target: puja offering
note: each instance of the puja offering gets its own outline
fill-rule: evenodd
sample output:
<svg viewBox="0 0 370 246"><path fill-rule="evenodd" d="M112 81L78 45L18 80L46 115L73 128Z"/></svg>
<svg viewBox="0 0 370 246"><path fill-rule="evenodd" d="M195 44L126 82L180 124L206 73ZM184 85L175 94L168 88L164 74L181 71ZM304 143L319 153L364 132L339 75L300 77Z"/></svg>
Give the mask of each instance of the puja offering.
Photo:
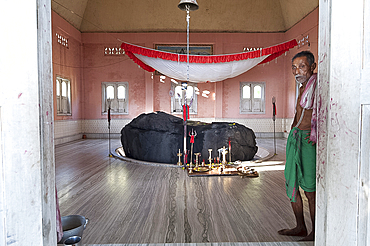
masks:
<svg viewBox="0 0 370 246"><path fill-rule="evenodd" d="M212 156L211 152L212 154L212 149L208 149L209 155L209 159L208 157L209 163L210 167L212 164Z"/></svg>
<svg viewBox="0 0 370 246"><path fill-rule="evenodd" d="M193 154L196 156L196 164L195 168L198 168L199 166L199 157L201 153L197 153Z"/></svg>
<svg viewBox="0 0 370 246"><path fill-rule="evenodd" d="M208 167L201 166L193 168L193 171L196 172L208 172L209 170L209 168Z"/></svg>
<svg viewBox="0 0 370 246"><path fill-rule="evenodd" d="M181 160L181 158L182 154L180 148L178 154L177 152L178 160L177 165L180 166L182 165Z"/></svg>
<svg viewBox="0 0 370 246"><path fill-rule="evenodd" d="M258 172L253 169L250 168L246 166L240 166L242 167L238 167L237 169L239 173L237 173L241 176L254 177L259 177L259 176Z"/></svg>

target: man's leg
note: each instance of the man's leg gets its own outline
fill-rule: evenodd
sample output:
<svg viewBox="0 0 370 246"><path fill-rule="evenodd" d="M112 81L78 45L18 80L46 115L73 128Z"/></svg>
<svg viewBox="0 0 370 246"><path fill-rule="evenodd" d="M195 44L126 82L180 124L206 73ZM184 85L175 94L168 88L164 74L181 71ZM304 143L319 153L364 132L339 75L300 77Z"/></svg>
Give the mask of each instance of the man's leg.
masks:
<svg viewBox="0 0 370 246"><path fill-rule="evenodd" d="M277 232L282 235L295 236L306 236L307 234L307 229L304 221L303 208L303 204L301 196L299 191L298 190L296 198L296 202L291 202L291 204L296 220L296 227L291 229L283 229L279 231Z"/></svg>
<svg viewBox="0 0 370 246"><path fill-rule="evenodd" d="M312 223L312 230L310 234L306 237L301 240L302 241L313 241L315 238L315 211L316 201L315 203L316 196L316 192L305 192L305 194L308 200L309 209L310 213L310 215Z"/></svg>

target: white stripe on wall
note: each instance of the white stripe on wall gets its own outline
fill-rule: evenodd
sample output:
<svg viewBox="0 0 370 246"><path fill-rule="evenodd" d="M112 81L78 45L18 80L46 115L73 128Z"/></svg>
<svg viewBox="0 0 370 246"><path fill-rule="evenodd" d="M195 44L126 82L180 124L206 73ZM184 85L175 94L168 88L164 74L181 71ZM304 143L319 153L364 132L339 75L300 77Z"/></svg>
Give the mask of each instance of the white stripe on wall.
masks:
<svg viewBox="0 0 370 246"><path fill-rule="evenodd" d="M82 138L82 135L86 135L90 138L108 138L108 123L107 119L97 119L95 120L67 120L55 121L54 133L55 143L56 145ZM215 122L233 122L241 124L253 130L257 137L272 137L272 133L274 132L274 123L272 119L237 119L225 118L221 119L209 118L193 118L190 120L206 122L208 123ZM127 124L131 122L131 119L112 119L110 129L112 139L119 137L121 129ZM290 128L294 118L278 118L275 122L275 131L281 135L286 133L290 131Z"/></svg>

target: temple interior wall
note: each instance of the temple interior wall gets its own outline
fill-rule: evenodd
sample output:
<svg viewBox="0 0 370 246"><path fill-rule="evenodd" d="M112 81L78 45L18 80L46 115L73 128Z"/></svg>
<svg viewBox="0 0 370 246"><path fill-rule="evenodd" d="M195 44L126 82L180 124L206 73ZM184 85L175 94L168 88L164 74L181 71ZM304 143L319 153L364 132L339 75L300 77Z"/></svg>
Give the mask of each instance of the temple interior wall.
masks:
<svg viewBox="0 0 370 246"><path fill-rule="evenodd" d="M370 39L369 20L370 14L367 1L332 1L320 0L320 58L319 79L320 113L318 151L316 245L368 245L370 241L368 230L370 228L368 195L369 189L369 105ZM5 38L1 39L2 54L4 59L0 60L2 77L1 86L9 90L1 90L0 105L0 157L1 162L0 203L0 213L1 243L6 244L18 244L26 242L30 245L52 245L56 235L50 231L55 225L55 216L44 210L55 210L54 187L55 173L45 154L53 155L53 138L49 134L43 135L52 128L53 119L45 108L51 100L40 100L40 88L51 89L44 82L49 79L43 78L49 69L47 60L50 55L47 49L43 50L37 45L49 43L49 39L41 34L44 30L41 26L50 23L50 15L41 9L50 9L50 2L40 0L36 2L24 1L21 7L17 1L5 1L0 11L3 24L15 19L14 26L4 25ZM59 27L78 46L69 48L81 54L74 56L65 51L63 65L65 70L60 75L76 78L72 87L73 109L71 116L55 116L55 130L61 139L71 133L60 133L64 128L78 134L84 133L87 124L95 125L105 118L91 105L87 105L95 98L99 102L98 89L86 85L97 81L85 78L85 67L94 62L85 49L85 39L90 36L102 43L110 34L80 34L61 20L57 20L61 23ZM141 88L146 94L140 105L131 105L130 115L119 118L123 121L132 119L140 112L148 112L159 105L155 101L157 96L149 93L155 87L147 73L136 75L140 71L136 70L130 76L144 77L145 90ZM215 90L224 96L214 102L214 118L257 119L269 119L268 115L264 116L238 116L230 112L224 112L224 104L230 95L224 83L215 83ZM293 102L294 93L289 90L289 96L285 95L285 100L291 102L284 105L277 104L279 118L290 119L293 114L288 105ZM292 80L289 70L289 57L300 49L296 48L288 54L283 65L273 65L286 70L275 75L285 81ZM287 39L301 28L310 32L317 29L317 24L302 27L304 20L282 35L281 40ZM145 43L145 34L138 39L132 38L132 42L145 44L148 48L152 42ZM29 44L27 52L23 49L25 36ZM53 39L53 56L55 59L57 50ZM54 74L57 74L56 61L53 59ZM260 67L243 75L258 72ZM53 15L53 29L55 26L57 17ZM221 50L222 45L217 45L217 52ZM156 36L161 34L147 34L147 36ZM305 18L311 18L316 11ZM310 50L315 46L312 40ZM18 9L15 12L8 9Z"/></svg>
<svg viewBox="0 0 370 246"><path fill-rule="evenodd" d="M107 47L119 47L123 41L154 49L156 44L186 44L186 33L173 32L169 33L81 33L69 24L53 11L52 15L53 37L53 69L54 81L57 75L65 77L71 80L71 115L60 116L54 111L55 123L55 143L57 144L81 138L83 134L91 138L106 137L108 132L107 114L102 113L102 93L101 82L129 82L129 102L128 115L112 115L111 128L112 137L119 137L122 127L140 114L155 111L171 112L171 98L169 94L171 87L170 77L161 80L159 74L146 72L125 55L117 56L106 56L103 51ZM277 114L275 124L275 129L279 137L289 132L294 113L295 95L295 85L290 66L292 56L300 51L311 50L317 57L318 8L286 32L272 33L194 33L190 32L190 44L205 44L213 46L213 54L226 54L242 52L244 47L255 48L272 46L293 39L302 39L308 35L309 44L298 46L268 64L260 65L237 77L214 83L198 83L200 91L207 90L216 96L207 98L198 95L197 104L197 114L190 115L191 120L200 120L208 122L217 121L228 121L243 124L255 131L257 136L271 137L274 130L274 123L272 119L272 96L276 97ZM240 82L264 82L266 86L265 93L265 112L258 114L240 114L239 110L240 98ZM67 49L58 43L56 33L68 38L69 47ZM56 107L56 99L53 106Z"/></svg>

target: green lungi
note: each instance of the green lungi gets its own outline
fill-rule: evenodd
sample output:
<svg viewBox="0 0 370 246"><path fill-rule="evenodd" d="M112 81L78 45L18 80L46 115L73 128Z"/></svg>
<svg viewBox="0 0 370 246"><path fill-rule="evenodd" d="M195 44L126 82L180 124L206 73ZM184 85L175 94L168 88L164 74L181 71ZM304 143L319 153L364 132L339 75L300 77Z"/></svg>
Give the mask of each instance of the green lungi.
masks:
<svg viewBox="0 0 370 246"><path fill-rule="evenodd" d="M286 192L288 197L290 198L291 202L296 202L296 197L300 187L307 192L312 192L316 191L316 144L312 145L312 142L308 143L309 139L305 139L310 130L301 130L295 127L291 131L287 140L286 151L286 162L285 169L284 173L286 181Z"/></svg>

